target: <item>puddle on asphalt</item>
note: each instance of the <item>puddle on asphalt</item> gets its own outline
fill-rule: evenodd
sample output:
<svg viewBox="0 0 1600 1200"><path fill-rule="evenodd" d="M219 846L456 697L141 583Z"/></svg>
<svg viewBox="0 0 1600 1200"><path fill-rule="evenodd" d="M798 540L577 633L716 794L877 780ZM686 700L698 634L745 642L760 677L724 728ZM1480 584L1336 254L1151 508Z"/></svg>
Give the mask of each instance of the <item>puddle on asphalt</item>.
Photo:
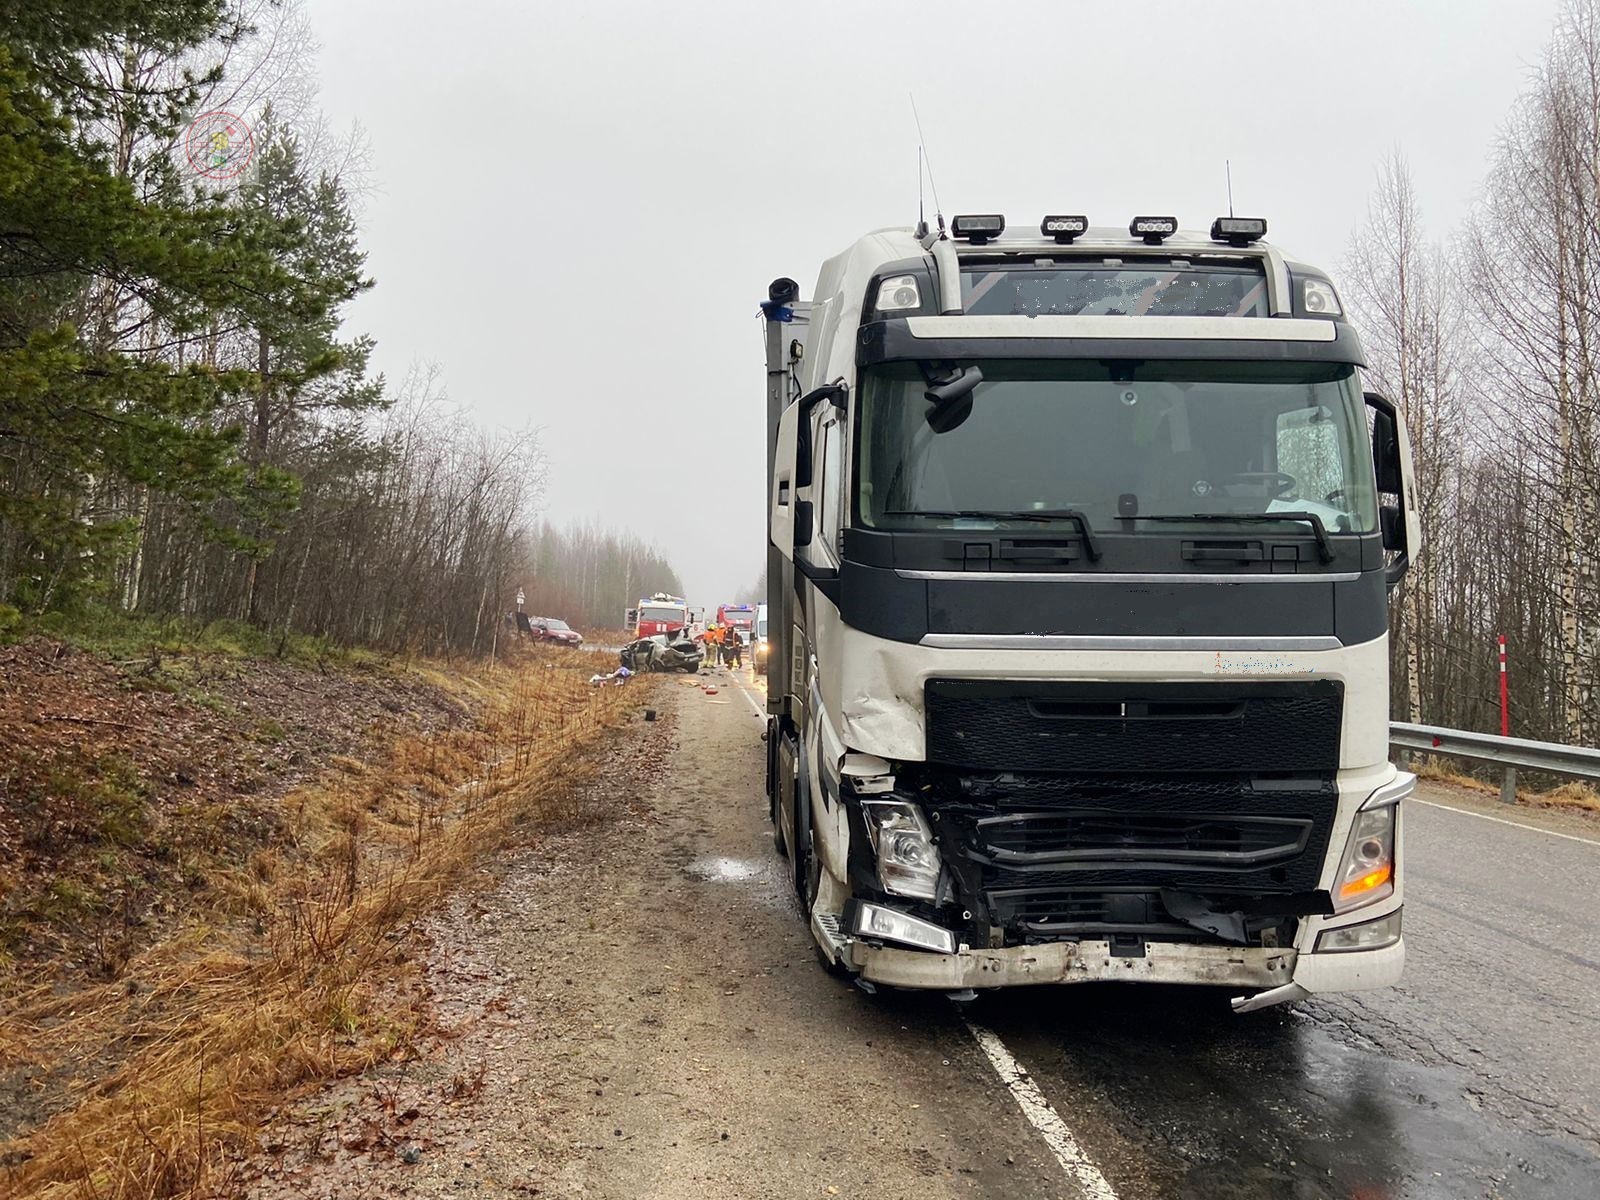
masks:
<svg viewBox="0 0 1600 1200"><path fill-rule="evenodd" d="M772 871L770 864L760 863L726 857L702 857L684 867L686 873L697 878L715 882L742 882L770 878Z"/></svg>
<svg viewBox="0 0 1600 1200"><path fill-rule="evenodd" d="M751 898L764 907L783 909L793 904L793 892L781 863L777 859L753 860L722 856L703 856L692 861L682 868L687 876L714 884L731 884L748 890Z"/></svg>

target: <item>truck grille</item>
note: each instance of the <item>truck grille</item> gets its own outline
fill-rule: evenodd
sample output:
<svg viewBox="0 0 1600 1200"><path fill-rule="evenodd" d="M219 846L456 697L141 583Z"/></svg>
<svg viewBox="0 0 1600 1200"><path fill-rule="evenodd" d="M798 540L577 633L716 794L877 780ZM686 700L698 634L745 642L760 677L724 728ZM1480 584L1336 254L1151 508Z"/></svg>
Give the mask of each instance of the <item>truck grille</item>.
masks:
<svg viewBox="0 0 1600 1200"><path fill-rule="evenodd" d="M998 863L1026 863L1089 861L1200 863L1241 866L1270 864L1292 858L1304 851L1314 828L1310 817L1242 817L1224 814L1127 814L1098 811L1037 811L978 819L974 824L976 847Z"/></svg>
<svg viewBox="0 0 1600 1200"><path fill-rule="evenodd" d="M1337 770L1342 709L1342 685L1332 680L1145 684L975 680L930 680L925 693L928 762L963 768L1018 771L1124 772L1197 774L1223 772L1331 774Z"/></svg>
<svg viewBox="0 0 1600 1200"><path fill-rule="evenodd" d="M1170 940L1211 940L1211 936L1169 914L1160 896L1164 890L1206 898L1206 906L1221 912L1303 912L1318 889L1337 808L1338 794L1332 776L1258 777L1243 775L1177 776L1158 774L1097 775L965 773L935 768L918 796L935 819L942 850L960 884L962 898L1011 940L1127 934Z"/></svg>

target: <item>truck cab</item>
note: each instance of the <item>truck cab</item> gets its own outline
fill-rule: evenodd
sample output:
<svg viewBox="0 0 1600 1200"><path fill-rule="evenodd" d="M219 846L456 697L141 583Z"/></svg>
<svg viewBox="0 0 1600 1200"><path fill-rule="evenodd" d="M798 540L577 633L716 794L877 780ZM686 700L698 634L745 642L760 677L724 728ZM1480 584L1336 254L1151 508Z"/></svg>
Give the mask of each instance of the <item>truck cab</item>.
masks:
<svg viewBox="0 0 1600 1200"><path fill-rule="evenodd" d="M1388 762L1388 597L1420 546L1404 421L1390 400L1362 389L1363 352L1330 278L1265 241L1265 221L1221 217L1207 233L1183 232L1172 217L1134 217L1125 231L1054 215L1018 234L987 213L938 228L877 230L826 263L809 302L787 278L770 288L766 315L770 489L769 798L776 830L824 961L865 983L953 990L1104 979L1227 985L1243 1010L1323 991L1392 984L1403 967L1401 801L1415 782Z"/></svg>

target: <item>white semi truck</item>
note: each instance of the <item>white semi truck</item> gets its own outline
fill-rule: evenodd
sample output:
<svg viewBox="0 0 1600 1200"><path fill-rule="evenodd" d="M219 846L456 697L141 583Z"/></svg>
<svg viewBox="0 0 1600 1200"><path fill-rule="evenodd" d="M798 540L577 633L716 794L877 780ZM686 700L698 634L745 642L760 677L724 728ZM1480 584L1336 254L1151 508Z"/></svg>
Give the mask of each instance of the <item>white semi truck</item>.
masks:
<svg viewBox="0 0 1600 1200"><path fill-rule="evenodd" d="M825 964L863 984L949 990L1101 980L1217 985L1235 989L1241 1012L1319 992L1392 985L1402 972L1403 800L1415 781L1389 763L1387 597L1420 547L1405 425L1392 402L1361 389L1362 349L1330 279L1265 242L1265 221L1220 217L1207 234L1182 232L1172 217L1135 217L1125 231L1053 215L1019 233L989 214L867 234L825 265L810 300L786 277L772 282L765 310L770 483L768 791L775 835Z"/></svg>

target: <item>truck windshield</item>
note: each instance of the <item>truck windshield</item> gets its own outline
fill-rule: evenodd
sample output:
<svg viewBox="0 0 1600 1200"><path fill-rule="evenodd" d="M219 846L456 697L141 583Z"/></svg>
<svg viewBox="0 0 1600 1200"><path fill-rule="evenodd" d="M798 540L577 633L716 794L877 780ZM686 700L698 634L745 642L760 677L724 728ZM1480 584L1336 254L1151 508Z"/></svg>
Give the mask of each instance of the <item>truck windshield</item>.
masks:
<svg viewBox="0 0 1600 1200"><path fill-rule="evenodd" d="M984 380L972 394L969 415L930 424L925 378L916 363L890 364L867 371L861 394L857 464L860 522L884 529L1035 527L1062 511L1082 513L1096 529L1128 529L1118 515L1314 513L1331 533L1366 532L1376 528L1376 503L1363 403L1353 367L1341 364L1031 361L979 361Z"/></svg>
<svg viewBox="0 0 1600 1200"><path fill-rule="evenodd" d="M641 608L639 614L639 620L646 622L683 623L685 619L684 610L676 607L647 605Z"/></svg>

